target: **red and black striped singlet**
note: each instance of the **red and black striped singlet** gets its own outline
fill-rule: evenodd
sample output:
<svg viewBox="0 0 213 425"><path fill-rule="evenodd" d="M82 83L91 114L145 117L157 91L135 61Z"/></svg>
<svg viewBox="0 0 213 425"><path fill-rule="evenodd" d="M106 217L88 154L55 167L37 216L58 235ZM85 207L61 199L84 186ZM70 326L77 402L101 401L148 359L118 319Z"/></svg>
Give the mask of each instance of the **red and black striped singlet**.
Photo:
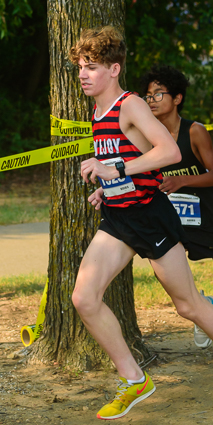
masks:
<svg viewBox="0 0 213 425"><path fill-rule="evenodd" d="M141 151L133 144L127 138L122 132L119 125L119 118L121 103L133 92L125 92L118 98L107 112L99 118L95 117L96 106L95 104L94 113L92 119L92 124L95 153L95 157L100 161L112 158L122 157L125 162L135 159L142 155ZM152 200L157 189L162 182L162 176L159 170L155 170L153 171L131 175L136 190L116 196L108 197L103 197L103 201L105 205L115 207L127 207L134 204L147 204Z"/></svg>

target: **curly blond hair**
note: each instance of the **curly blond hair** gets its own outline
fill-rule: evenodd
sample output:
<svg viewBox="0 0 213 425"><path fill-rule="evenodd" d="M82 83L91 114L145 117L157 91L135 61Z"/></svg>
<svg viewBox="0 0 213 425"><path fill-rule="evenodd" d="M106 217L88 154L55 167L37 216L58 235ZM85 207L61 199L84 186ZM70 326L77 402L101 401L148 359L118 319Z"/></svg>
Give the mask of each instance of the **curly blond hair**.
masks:
<svg viewBox="0 0 213 425"><path fill-rule="evenodd" d="M81 56L87 62L91 61L100 63L105 65L109 67L114 63L119 63L122 72L125 64L126 54L126 49L125 44L123 38L121 34L118 30L111 26L106 26L102 28L96 28L83 30L80 37L79 41L71 48L70 53L70 59L73 64L77 65Z"/></svg>

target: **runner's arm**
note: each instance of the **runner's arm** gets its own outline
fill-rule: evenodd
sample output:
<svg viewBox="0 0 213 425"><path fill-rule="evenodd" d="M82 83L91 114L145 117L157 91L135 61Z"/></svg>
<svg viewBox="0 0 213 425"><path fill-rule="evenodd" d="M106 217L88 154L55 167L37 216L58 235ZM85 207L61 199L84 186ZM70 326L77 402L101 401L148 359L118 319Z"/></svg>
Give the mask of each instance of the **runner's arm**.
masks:
<svg viewBox="0 0 213 425"><path fill-rule="evenodd" d="M176 163L181 161L181 154L177 145L165 126L156 119L152 113L149 107L140 97L134 96L130 96L122 103L121 114L122 130L127 138L131 139L131 135L135 128L140 131L144 139L150 143L153 147L153 148L145 153L143 151L143 145L142 143L133 142L138 149L142 151L143 155L131 161L125 162L125 171L126 175L133 175L142 172L154 170L170 164Z"/></svg>

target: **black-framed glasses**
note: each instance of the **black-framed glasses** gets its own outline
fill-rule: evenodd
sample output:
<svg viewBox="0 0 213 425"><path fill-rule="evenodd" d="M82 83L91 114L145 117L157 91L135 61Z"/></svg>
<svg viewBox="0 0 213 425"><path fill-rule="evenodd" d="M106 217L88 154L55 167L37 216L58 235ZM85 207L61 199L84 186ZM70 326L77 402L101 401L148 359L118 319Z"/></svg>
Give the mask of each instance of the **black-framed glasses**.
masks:
<svg viewBox="0 0 213 425"><path fill-rule="evenodd" d="M152 95L147 95L143 97L143 101L144 100L149 104L153 98L153 101L158 102L162 101L164 93L165 94L170 94L170 92L159 92L155 93L152 97Z"/></svg>

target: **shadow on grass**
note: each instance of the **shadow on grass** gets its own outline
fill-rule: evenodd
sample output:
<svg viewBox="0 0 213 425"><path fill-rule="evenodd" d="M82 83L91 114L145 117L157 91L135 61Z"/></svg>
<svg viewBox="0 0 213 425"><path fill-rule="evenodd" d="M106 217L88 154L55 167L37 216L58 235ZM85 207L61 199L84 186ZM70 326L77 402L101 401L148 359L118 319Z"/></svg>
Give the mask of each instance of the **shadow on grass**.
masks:
<svg viewBox="0 0 213 425"><path fill-rule="evenodd" d="M28 275L24 275L5 277L0 278L0 298L10 298L18 296L19 297L24 296L28 296L37 293L42 293L47 279L47 275L36 274L30 274Z"/></svg>

